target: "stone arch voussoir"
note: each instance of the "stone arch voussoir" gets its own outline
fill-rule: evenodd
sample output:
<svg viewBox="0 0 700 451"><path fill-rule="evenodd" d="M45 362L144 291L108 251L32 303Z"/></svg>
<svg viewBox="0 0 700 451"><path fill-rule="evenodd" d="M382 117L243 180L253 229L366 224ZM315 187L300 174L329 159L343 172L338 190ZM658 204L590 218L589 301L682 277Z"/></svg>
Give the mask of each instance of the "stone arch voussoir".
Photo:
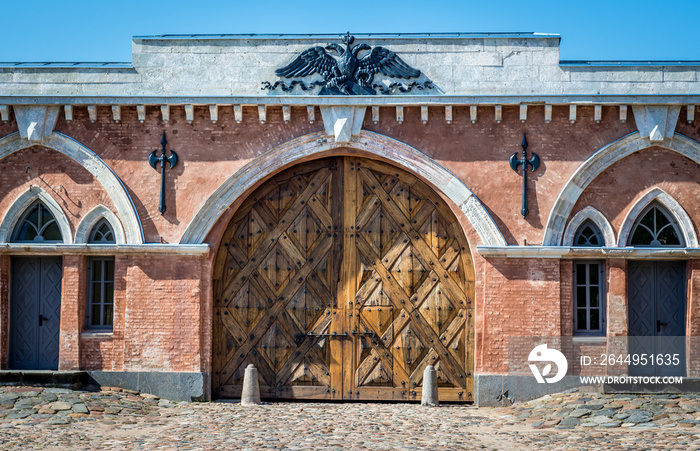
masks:
<svg viewBox="0 0 700 451"><path fill-rule="evenodd" d="M680 204L671 196L660 188L656 187L650 190L637 201L634 206L630 209L625 218L618 237L618 247L626 247L634 224L641 213L653 202L658 202L668 210L678 225L680 229L687 247L698 247L698 240L693 223L690 217Z"/></svg>
<svg viewBox="0 0 700 451"><path fill-rule="evenodd" d="M60 206L58 202L39 186L33 185L16 199L7 211L0 225L0 243L10 243L12 239L12 235L18 222L26 210L37 200L42 202L48 209L54 217L59 228L63 239L64 244L73 244L73 236L69 222L63 210Z"/></svg>
<svg viewBox="0 0 700 451"><path fill-rule="evenodd" d="M564 235L563 244L565 246L574 246L574 241L576 233L580 227L585 221L589 220L597 226L601 232L605 241L604 246L609 247L615 246L615 235L611 225L605 216L599 211L591 206L587 206L576 214L568 224Z"/></svg>
<svg viewBox="0 0 700 451"><path fill-rule="evenodd" d="M125 235L121 223L115 214L109 209L103 205L100 204L95 207L86 214L81 220L77 227L75 238L75 243L79 244L83 244L87 243L91 232L94 226L103 218L108 221L113 230L116 244L126 244Z"/></svg>
<svg viewBox="0 0 700 451"><path fill-rule="evenodd" d="M0 159L18 151L37 145L52 149L70 157L92 174L103 187L111 198L123 226L126 243L131 244L144 244L144 237L140 220L132 200L125 187L119 178L105 162L95 153L77 141L62 134L54 132L49 137L45 137L41 142L33 142L21 137L18 132L0 139Z"/></svg>
<svg viewBox="0 0 700 451"><path fill-rule="evenodd" d="M304 159L315 156L330 155L334 149L343 147L357 150L391 162L417 175L441 192L458 206L465 215L476 231L484 245L497 246L505 246L506 242L495 223L479 200L466 186L462 181L425 154L401 142L377 133L363 131L347 143L337 144L331 140L326 140L326 134L322 132L306 135L287 142L274 148L250 162L230 177L207 199L188 226L180 242L182 244L196 244L203 243L210 230L228 207L248 190L264 179L286 167Z"/></svg>
<svg viewBox="0 0 700 451"><path fill-rule="evenodd" d="M659 147L676 152L700 164L700 143L678 133L673 136L657 143L650 143L649 139L641 136L638 131L620 139L604 147L595 153L582 164L571 177L559 194L550 213L546 227L543 242L543 246L560 246L564 238L566 225L574 206L582 193L591 182L611 166L626 157L636 152L652 147ZM689 247L697 247L697 238L692 246L690 240L685 241Z"/></svg>

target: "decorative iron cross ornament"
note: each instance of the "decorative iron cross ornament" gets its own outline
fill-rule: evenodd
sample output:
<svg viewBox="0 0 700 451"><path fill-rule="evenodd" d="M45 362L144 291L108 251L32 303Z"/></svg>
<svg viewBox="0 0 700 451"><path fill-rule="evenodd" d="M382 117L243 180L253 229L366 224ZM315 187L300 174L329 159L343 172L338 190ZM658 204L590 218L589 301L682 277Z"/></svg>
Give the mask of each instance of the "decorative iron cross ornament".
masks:
<svg viewBox="0 0 700 451"><path fill-rule="evenodd" d="M167 158L166 153L166 146L167 142L164 130L161 142L162 149L160 158L157 155L158 150L154 150L149 156L148 160L150 165L155 169L157 164L160 163L161 179L160 196L159 211L162 216L166 210L165 199L165 170L166 162L168 162L171 169L175 167L178 161L178 157L175 151L170 151L171 155Z"/></svg>
<svg viewBox="0 0 700 451"><path fill-rule="evenodd" d="M532 158L528 159L526 151L528 146L525 133L524 132L523 139L521 146L523 150L522 153L522 159L518 159L518 152L512 154L509 161L512 169L517 173L520 165L523 167L522 172L523 183L522 192L522 206L521 213L523 217L526 217L528 213L527 198L527 167L529 164L533 172L539 167L540 161L538 155L533 152L532 154Z"/></svg>

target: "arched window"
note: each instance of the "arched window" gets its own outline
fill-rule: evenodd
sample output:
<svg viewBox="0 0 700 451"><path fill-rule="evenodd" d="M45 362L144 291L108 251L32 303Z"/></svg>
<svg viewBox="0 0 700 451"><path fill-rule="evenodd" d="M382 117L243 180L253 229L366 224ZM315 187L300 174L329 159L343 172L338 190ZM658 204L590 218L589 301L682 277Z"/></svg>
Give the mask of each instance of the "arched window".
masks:
<svg viewBox="0 0 700 451"><path fill-rule="evenodd" d="M115 239L114 232L109 222L105 219L101 219L93 228L89 236L88 242L95 244L111 244L115 243Z"/></svg>
<svg viewBox="0 0 700 451"><path fill-rule="evenodd" d="M28 208L16 225L12 238L12 242L63 242L62 234L54 216L50 211L41 201L37 201Z"/></svg>
<svg viewBox="0 0 700 451"><path fill-rule="evenodd" d="M667 210L657 203L653 203L643 211L633 225L629 244L633 246L641 246L660 247L665 246L680 247L684 246L683 239L675 219Z"/></svg>
<svg viewBox="0 0 700 451"><path fill-rule="evenodd" d="M575 235L573 245L575 246L602 247L605 242L601 231L591 220L587 220L580 226Z"/></svg>

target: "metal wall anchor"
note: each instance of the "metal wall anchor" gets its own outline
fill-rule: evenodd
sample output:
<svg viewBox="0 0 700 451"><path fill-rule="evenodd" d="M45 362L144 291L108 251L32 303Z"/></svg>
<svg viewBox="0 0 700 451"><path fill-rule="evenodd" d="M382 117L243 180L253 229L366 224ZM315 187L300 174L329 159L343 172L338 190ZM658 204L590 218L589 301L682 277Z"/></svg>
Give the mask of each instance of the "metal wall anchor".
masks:
<svg viewBox="0 0 700 451"><path fill-rule="evenodd" d="M509 161L512 169L517 173L519 165L522 165L522 176L523 180L522 191L522 206L521 213L523 217L526 217L528 213L527 198L527 168L529 164L533 172L539 167L540 161L539 156L533 152L532 154L532 158L528 159L526 151L528 146L525 133L523 134L523 140L521 145L523 149L522 154L522 159L517 158L518 152L512 154Z"/></svg>

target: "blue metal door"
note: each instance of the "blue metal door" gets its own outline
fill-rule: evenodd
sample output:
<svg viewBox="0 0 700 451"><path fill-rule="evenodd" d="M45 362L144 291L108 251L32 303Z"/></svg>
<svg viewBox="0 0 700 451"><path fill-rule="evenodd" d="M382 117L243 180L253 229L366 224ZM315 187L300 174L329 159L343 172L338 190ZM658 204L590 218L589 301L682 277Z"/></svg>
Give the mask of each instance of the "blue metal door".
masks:
<svg viewBox="0 0 700 451"><path fill-rule="evenodd" d="M62 268L62 258L17 257L12 259L12 268L10 310L10 342L9 365L11 369L41 369L58 370L60 311Z"/></svg>
<svg viewBox="0 0 700 451"><path fill-rule="evenodd" d="M630 365L629 371L631 375L646 376L682 376L685 372L685 322L686 296L685 283L686 277L685 262L645 261L629 261L628 268L629 349L631 355L646 356L646 364Z"/></svg>

